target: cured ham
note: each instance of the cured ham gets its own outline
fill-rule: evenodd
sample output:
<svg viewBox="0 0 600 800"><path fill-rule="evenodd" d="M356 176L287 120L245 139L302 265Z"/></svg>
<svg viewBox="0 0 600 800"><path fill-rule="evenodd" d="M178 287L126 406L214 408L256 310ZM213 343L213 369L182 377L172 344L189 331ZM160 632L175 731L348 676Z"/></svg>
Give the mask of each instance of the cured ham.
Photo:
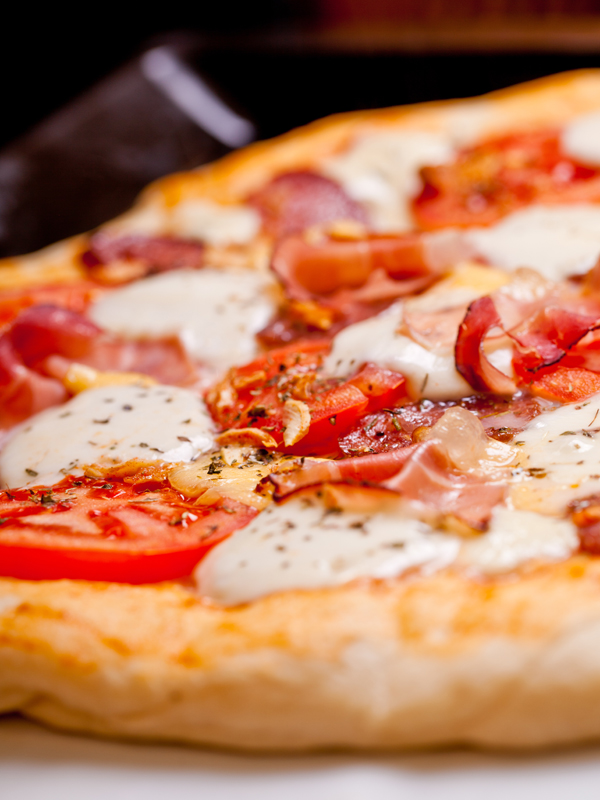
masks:
<svg viewBox="0 0 600 800"><path fill-rule="evenodd" d="M366 215L361 206L349 197L339 184L328 178L309 171L295 171L279 175L250 197L249 202L261 213L264 228L270 235L279 238L300 232L314 225L345 219L351 219L363 223L367 222Z"/></svg>
<svg viewBox="0 0 600 800"><path fill-rule="evenodd" d="M23 368L29 372L28 381L48 380L47 376L62 380L70 364L75 361L102 371L108 370L146 374L162 383L181 385L193 383L197 373L177 338L159 340L123 341L106 333L84 316L60 307L45 305L33 307L22 312L0 338L8 371L12 375L23 375ZM58 397L52 403L44 401L42 408L66 398L61 385L59 391L40 391L41 398ZM22 418L41 409L37 407L23 414Z"/></svg>
<svg viewBox="0 0 600 800"><path fill-rule="evenodd" d="M138 235L129 235L117 237L100 231L91 237L89 247L81 256L81 260L93 278L110 283L120 283L147 275L176 269L187 268L198 269L204 265L204 245L199 241L170 237L153 237Z"/></svg>

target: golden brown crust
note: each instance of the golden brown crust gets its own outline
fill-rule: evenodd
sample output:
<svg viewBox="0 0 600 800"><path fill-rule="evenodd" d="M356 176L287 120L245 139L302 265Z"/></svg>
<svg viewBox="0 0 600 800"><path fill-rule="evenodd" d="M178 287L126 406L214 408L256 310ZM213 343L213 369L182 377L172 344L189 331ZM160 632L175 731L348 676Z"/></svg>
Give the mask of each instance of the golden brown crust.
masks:
<svg viewBox="0 0 600 800"><path fill-rule="evenodd" d="M537 567L505 579L475 580L450 572L388 583L355 585L333 590L284 593L233 609L210 608L188 588L176 585L137 587L66 581L52 582L0 581L0 651L2 681L1 706L61 727L104 734L200 742L254 749L287 749L348 746L391 748L463 742L496 747L538 747L600 736L600 719L589 711L600 697L600 561L576 556L565 563Z"/></svg>
<svg viewBox="0 0 600 800"><path fill-rule="evenodd" d="M137 587L68 581L38 583L0 579L0 710L19 710L28 716L65 728L102 734L199 742L247 748L288 750L319 747L392 747L464 742L485 746L527 748L600 737L600 718L593 710L600 701L600 561L575 556L562 564L539 566L504 578L476 580L454 572L318 591L284 593L229 611L207 606L188 587L176 585ZM224 203L237 203L279 171L308 167L339 150L364 131L387 127L445 129L462 115L477 120L481 137L519 128L555 124L600 106L600 71L586 71L548 78L475 100L336 116L235 154L200 171L167 177L146 189L137 206L173 206L186 197L203 197ZM2 263L0 288L76 279L81 275L77 259L83 241L78 237L35 255Z"/></svg>

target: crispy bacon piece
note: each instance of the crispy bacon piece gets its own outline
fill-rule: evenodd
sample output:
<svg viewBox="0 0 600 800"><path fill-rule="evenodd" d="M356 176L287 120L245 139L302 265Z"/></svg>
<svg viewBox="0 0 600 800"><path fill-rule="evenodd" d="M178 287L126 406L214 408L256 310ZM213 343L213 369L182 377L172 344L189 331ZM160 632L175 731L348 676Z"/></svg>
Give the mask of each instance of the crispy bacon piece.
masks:
<svg viewBox="0 0 600 800"><path fill-rule="evenodd" d="M512 395L516 389L514 381L492 365L483 350L483 344L486 334L493 328L502 327L502 323L493 300L491 296L484 296L471 303L464 319L460 326L455 347L455 358L457 370L476 391L491 392L502 395Z"/></svg>
<svg viewBox="0 0 600 800"><path fill-rule="evenodd" d="M325 461L305 462L303 466L295 471L277 474L272 474L267 478L275 487L274 497L278 500L304 488L324 483L346 482L351 481L356 482L379 483L394 475L399 471L414 452L415 447L407 447L384 453L345 459L337 461Z"/></svg>
<svg viewBox="0 0 600 800"><path fill-rule="evenodd" d="M92 277L102 282L119 283L152 274L176 269L187 268L199 269L204 265L204 245L199 241L170 237L153 237L137 235L112 236L102 231L91 236L89 249L81 255L81 259ZM130 268L123 268L123 262L129 262Z"/></svg>
<svg viewBox="0 0 600 800"><path fill-rule="evenodd" d="M282 174L276 177L249 198L249 202L258 209L261 214L265 230L276 239L300 232L314 225L342 219L352 219L363 223L367 222L365 213L359 204L352 200L336 182L324 176L308 171L296 171Z"/></svg>

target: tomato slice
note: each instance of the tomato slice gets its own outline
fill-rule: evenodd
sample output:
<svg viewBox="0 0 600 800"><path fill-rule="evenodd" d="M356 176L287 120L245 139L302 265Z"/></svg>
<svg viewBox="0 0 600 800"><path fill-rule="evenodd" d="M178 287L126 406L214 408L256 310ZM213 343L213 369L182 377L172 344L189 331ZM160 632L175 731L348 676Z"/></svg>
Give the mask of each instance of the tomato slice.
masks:
<svg viewBox="0 0 600 800"><path fill-rule="evenodd" d="M533 202L597 202L600 198L600 171L575 162L561 151L559 131L545 130L506 136L463 150L452 163L422 169L423 190L415 200L413 210L419 226L426 229L454 226L489 225L518 208Z"/></svg>
<svg viewBox="0 0 600 800"><path fill-rule="evenodd" d="M194 567L210 549L237 529L247 524L257 513L255 509L229 500L205 509L188 501L163 481L129 483L122 478L102 480L69 476L53 487L42 486L0 493L0 575L29 580L77 579L138 584L172 580L190 575Z"/></svg>
<svg viewBox="0 0 600 800"><path fill-rule="evenodd" d="M215 420L224 428L237 428L256 427L268 432L275 440L280 451L301 455L334 455L340 452L336 441L367 409L370 400L357 386L322 376L323 359L330 346L327 341L306 341L275 350L243 367L232 369L224 381L207 394L207 404ZM308 406L311 416L311 425L306 435L294 445L285 447L283 440L285 403L289 399L299 400Z"/></svg>
<svg viewBox="0 0 600 800"><path fill-rule="evenodd" d="M358 388L368 399L367 413L371 413L382 408L398 406L409 399L406 380L402 374L383 368L368 362L355 376L349 379L348 383Z"/></svg>
<svg viewBox="0 0 600 800"><path fill-rule="evenodd" d="M600 374L587 369L575 367L566 367L562 365L541 370L536 374L528 387L532 393L548 399L563 403L578 402L600 392Z"/></svg>

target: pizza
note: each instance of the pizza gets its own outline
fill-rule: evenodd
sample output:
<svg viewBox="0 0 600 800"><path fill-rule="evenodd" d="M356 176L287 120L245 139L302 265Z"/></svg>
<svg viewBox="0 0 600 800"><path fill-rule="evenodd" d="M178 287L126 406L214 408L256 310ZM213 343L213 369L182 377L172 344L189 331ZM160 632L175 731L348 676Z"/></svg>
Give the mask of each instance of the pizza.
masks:
<svg viewBox="0 0 600 800"><path fill-rule="evenodd" d="M600 737L600 183L600 71L563 74L481 98L335 116L240 151L200 170L166 177L149 187L130 211L98 229L0 265L0 707L66 730L262 750L416 747L455 744L526 749Z"/></svg>

